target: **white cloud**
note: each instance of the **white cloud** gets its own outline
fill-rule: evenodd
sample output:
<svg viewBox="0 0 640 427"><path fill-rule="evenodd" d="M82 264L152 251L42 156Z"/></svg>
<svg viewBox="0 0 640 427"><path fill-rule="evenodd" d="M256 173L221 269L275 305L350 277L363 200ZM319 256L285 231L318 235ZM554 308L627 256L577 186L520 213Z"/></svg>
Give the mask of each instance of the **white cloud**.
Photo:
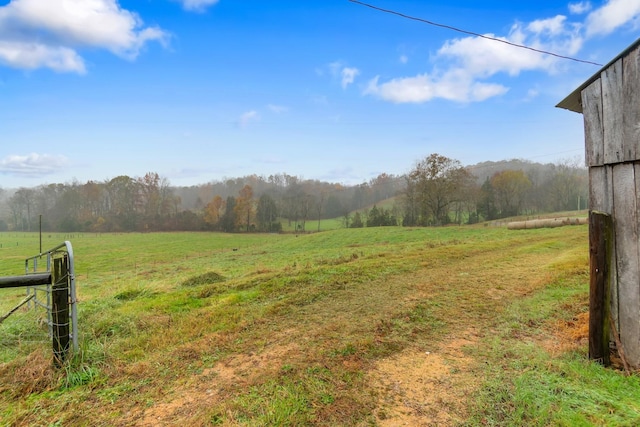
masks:
<svg viewBox="0 0 640 427"><path fill-rule="evenodd" d="M0 161L0 173L13 175L30 176L37 177L54 173L62 169L67 165L68 161L66 157L59 155L55 155L31 153L27 155L11 155L6 157Z"/></svg>
<svg viewBox="0 0 640 427"><path fill-rule="evenodd" d="M270 104L266 107L272 112L278 114L280 114L288 111L288 108L285 106Z"/></svg>
<svg viewBox="0 0 640 427"><path fill-rule="evenodd" d="M528 90L527 95L525 98L525 101L529 102L536 98L540 95L540 90L536 88L532 88Z"/></svg>
<svg viewBox="0 0 640 427"><path fill-rule="evenodd" d="M404 55L401 55L399 59L400 63L405 64L407 64L409 60L408 56L403 54Z"/></svg>
<svg viewBox="0 0 640 427"><path fill-rule="evenodd" d="M0 42L2 46L0 57L5 64L19 68L34 68L45 67L60 71L85 72L84 62L76 50L85 47L104 49L124 58L135 59L143 47L150 41L158 41L164 45L169 37L167 33L158 27L144 27L142 21L137 14L121 8L116 0L14 0L0 8Z"/></svg>
<svg viewBox="0 0 640 427"><path fill-rule="evenodd" d="M348 67L338 60L327 65L326 68L329 70L330 74L334 79L339 80L342 88L345 89L351 84L355 81L355 77L360 74L360 70L354 67ZM323 76L325 74L320 70L316 70L316 72L319 76Z"/></svg>
<svg viewBox="0 0 640 427"><path fill-rule="evenodd" d="M382 84L378 84L379 77L372 79L365 90L364 94L373 95L394 103L424 103L439 98L457 102L476 102L485 100L491 97L501 95L507 92L508 88L498 84L476 82L462 70L458 69L441 76L432 76L424 74L412 77L394 79Z"/></svg>
<svg viewBox="0 0 640 427"><path fill-rule="evenodd" d="M341 79L341 84L343 89L346 89L348 85L353 83L355 79L355 78L360 72L357 68L349 67L344 67L341 72L342 80Z"/></svg>
<svg viewBox="0 0 640 427"><path fill-rule="evenodd" d="M83 74L86 70L83 59L72 49L64 47L52 47L36 43L22 42L13 42L0 40L0 63L4 63L11 66L24 69L34 69L42 67L46 67L58 72L71 71Z"/></svg>
<svg viewBox="0 0 640 427"><path fill-rule="evenodd" d="M586 30L587 36L602 35L606 35L623 26L631 22L637 22L640 14L640 0L609 0L605 5L591 12L586 19Z"/></svg>
<svg viewBox="0 0 640 427"><path fill-rule="evenodd" d="M488 77L500 72L506 73L512 76L518 75L522 70L541 69L548 69L555 61L551 58L532 51L521 49L502 43L476 37L469 37L448 42L438 51L439 58L451 59L469 73L481 78ZM499 38L505 41L506 38Z"/></svg>
<svg viewBox="0 0 640 427"><path fill-rule="evenodd" d="M185 10L197 12L204 12L207 8L216 4L219 0L180 0Z"/></svg>
<svg viewBox="0 0 640 427"><path fill-rule="evenodd" d="M244 127L248 126L250 122L257 121L261 118L258 112L254 110L252 110L242 114L239 120L239 125L244 128Z"/></svg>
<svg viewBox="0 0 640 427"><path fill-rule="evenodd" d="M554 36L561 35L565 30L566 16L558 15L552 18L535 20L528 24L527 29L533 33L538 34L548 34Z"/></svg>
<svg viewBox="0 0 640 427"><path fill-rule="evenodd" d="M583 14L591 10L592 6L590 2L588 1L580 1L582 2L574 3L570 3L568 6L570 13L575 14Z"/></svg>
<svg viewBox="0 0 640 427"><path fill-rule="evenodd" d="M558 58L528 49L518 48L512 44L529 46L538 50L544 50L566 55L573 54L580 49L584 41L579 25L567 22L566 16L559 15L551 18L536 20L527 24L515 23L506 37L487 34L483 37L467 37L450 40L444 43L433 58L434 66L432 71L409 77L395 78L382 83L378 77L370 81L364 93L376 96L391 102L402 103L421 103L440 98L456 102L477 102L505 94L510 89L502 83L487 81L499 75L516 76L525 71L540 71L553 74L559 69Z"/></svg>
<svg viewBox="0 0 640 427"><path fill-rule="evenodd" d="M432 58L433 68L417 75L392 78L382 81L380 76L370 80L364 93L395 103L422 103L437 99L444 99L456 102L479 102L505 93L509 90L505 82L505 77L516 77L522 73L535 71L551 74L561 71L566 63L557 56L545 54L540 52L552 52L557 55L575 57L589 38L598 35L606 35L622 27L640 28L640 0L606 0L601 7L594 9L589 1L585 0L568 4L569 10L573 15L588 14L581 20L569 20L565 15L558 15L548 18L534 20L528 23L515 23L507 35L487 34L483 37L474 36L452 39L444 43ZM539 95L537 90L528 91L526 99L531 99ZM407 60L404 55L400 57L401 64ZM512 45L528 46L533 49L526 49ZM335 63L334 69L342 65Z"/></svg>

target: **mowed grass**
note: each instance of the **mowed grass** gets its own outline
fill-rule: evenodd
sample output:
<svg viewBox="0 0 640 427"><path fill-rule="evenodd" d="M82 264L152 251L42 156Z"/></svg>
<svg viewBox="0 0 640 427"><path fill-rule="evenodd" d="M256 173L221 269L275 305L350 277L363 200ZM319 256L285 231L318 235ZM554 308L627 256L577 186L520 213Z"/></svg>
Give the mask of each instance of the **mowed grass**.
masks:
<svg viewBox="0 0 640 427"><path fill-rule="evenodd" d="M584 327L588 301L588 251L586 226L514 231L480 225L475 227L342 229L313 234L269 234L176 233L44 235L44 249L68 239L73 243L78 283L81 351L61 370L52 369L50 345L28 313L21 309L0 327L0 425L346 425L637 425L640 421L640 386L638 378L588 362ZM22 274L24 258L39 252L37 234L0 233L0 275ZM23 289L0 290L0 313L4 314L24 297Z"/></svg>

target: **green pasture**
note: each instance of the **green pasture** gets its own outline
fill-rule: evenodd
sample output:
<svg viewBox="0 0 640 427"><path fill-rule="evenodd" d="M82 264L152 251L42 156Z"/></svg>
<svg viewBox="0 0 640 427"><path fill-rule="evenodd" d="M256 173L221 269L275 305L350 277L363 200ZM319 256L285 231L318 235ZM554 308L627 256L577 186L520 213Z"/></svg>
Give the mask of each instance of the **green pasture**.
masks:
<svg viewBox="0 0 640 427"><path fill-rule="evenodd" d="M473 227L336 229L319 233L294 234L155 233L43 235L43 250L70 239L74 249L79 302L80 350L61 371L51 368L50 344L29 313L21 309L0 326L0 425L311 425L392 425L403 420L442 425L637 425L640 421L640 384L637 376L627 376L615 369L606 369L587 360L586 341L561 333L584 317L588 300L588 251L586 226L514 231L479 224ZM417 389L394 401L392 389L378 386L384 360L428 353L441 356L447 371L434 384L449 391L427 403L406 403ZM37 233L0 233L0 275L23 274L24 258L39 253L39 239ZM0 289L0 315L24 298L24 289ZM451 357L450 343L465 338ZM315 230L317 223L307 222L307 230Z"/></svg>

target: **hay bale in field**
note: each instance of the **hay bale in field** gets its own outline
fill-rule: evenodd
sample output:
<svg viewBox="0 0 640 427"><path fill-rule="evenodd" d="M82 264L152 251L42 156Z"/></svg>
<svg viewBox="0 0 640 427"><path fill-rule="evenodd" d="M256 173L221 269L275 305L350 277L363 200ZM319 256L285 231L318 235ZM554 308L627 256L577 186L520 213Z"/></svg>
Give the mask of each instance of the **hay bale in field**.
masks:
<svg viewBox="0 0 640 427"><path fill-rule="evenodd" d="M541 228L553 228L568 225L582 225L588 223L588 218L554 218L550 219L539 219L535 220L511 222L507 224L507 228L511 230L536 229Z"/></svg>
<svg viewBox="0 0 640 427"><path fill-rule="evenodd" d="M511 222L507 224L507 228L511 230L521 230L526 228L527 222L528 221L520 221L518 222Z"/></svg>

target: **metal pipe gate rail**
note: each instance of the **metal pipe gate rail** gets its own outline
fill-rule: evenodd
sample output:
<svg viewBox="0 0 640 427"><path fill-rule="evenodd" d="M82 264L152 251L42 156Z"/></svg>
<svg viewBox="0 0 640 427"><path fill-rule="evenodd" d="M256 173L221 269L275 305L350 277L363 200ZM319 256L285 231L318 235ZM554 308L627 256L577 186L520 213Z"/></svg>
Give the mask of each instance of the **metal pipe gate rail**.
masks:
<svg viewBox="0 0 640 427"><path fill-rule="evenodd" d="M27 300L30 307L33 302L33 309L39 307L46 310L49 335L53 343L54 363L60 367L66 358L69 348L69 343L71 339L74 352L78 352L77 301L73 250L70 242L65 242L47 251L25 259L25 276L0 277L0 288L21 287L27 287ZM40 268L38 262L46 255L46 268Z"/></svg>

